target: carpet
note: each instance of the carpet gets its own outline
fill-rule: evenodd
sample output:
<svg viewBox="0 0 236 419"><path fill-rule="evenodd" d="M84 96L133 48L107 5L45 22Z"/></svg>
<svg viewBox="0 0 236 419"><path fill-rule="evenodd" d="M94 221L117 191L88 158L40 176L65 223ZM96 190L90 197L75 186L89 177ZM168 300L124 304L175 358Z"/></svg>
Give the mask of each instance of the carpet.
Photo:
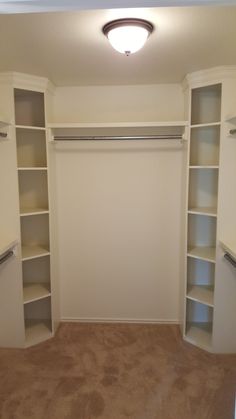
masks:
<svg viewBox="0 0 236 419"><path fill-rule="evenodd" d="M0 349L0 419L124 419L128 418L137 419L233 419L236 382L236 355L213 355L199 349L183 341L177 326L171 325L100 324L63 323L59 328L55 338L31 348L22 350L8 349Z"/></svg>

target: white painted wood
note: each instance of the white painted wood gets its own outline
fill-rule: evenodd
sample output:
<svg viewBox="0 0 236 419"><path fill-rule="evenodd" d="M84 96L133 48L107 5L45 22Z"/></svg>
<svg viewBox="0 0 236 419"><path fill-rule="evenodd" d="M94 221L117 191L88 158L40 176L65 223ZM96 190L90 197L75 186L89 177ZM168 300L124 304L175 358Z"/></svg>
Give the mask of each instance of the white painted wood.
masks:
<svg viewBox="0 0 236 419"><path fill-rule="evenodd" d="M37 300L51 296L49 285L45 283L25 283L23 290L23 296L24 304L30 303Z"/></svg>
<svg viewBox="0 0 236 419"><path fill-rule="evenodd" d="M20 203L20 207L24 212L28 208L31 212L33 207L36 209L41 208L48 209L48 197L47 174L47 170L27 170L23 169L18 171L19 175L19 181Z"/></svg>
<svg viewBox="0 0 236 419"><path fill-rule="evenodd" d="M212 352L212 327L211 323L189 322L187 325L187 329L185 337L186 340L191 343L201 348L210 352Z"/></svg>
<svg viewBox="0 0 236 419"><path fill-rule="evenodd" d="M203 285L189 285L189 288L187 294L187 298L191 299L198 302L206 304L212 307L214 306L214 289L211 287Z"/></svg>
<svg viewBox="0 0 236 419"><path fill-rule="evenodd" d="M7 252L8 250L12 250L13 249L17 246L18 242L17 240L11 240L1 237L0 242L0 256Z"/></svg>
<svg viewBox="0 0 236 419"><path fill-rule="evenodd" d="M44 208L21 208L20 215L21 217L26 216L38 215L47 214L49 213L49 210Z"/></svg>
<svg viewBox="0 0 236 419"><path fill-rule="evenodd" d="M17 163L18 167L22 168L33 167L39 167L43 168L47 167L46 141L45 135L45 131L39 130L24 129L20 128L16 128L17 150Z"/></svg>
<svg viewBox="0 0 236 419"><path fill-rule="evenodd" d="M235 240L227 241L222 241L221 239L220 243L224 251L226 251L228 253L236 260L236 240L234 239Z"/></svg>
<svg viewBox="0 0 236 419"><path fill-rule="evenodd" d="M50 254L49 250L46 248L39 246L22 246L22 261L23 261L36 258L43 257Z"/></svg>
<svg viewBox="0 0 236 419"><path fill-rule="evenodd" d="M213 207L192 207L194 208L189 208L188 211L189 214L197 214L201 215L212 216L216 217L217 215L217 209Z"/></svg>
<svg viewBox="0 0 236 419"><path fill-rule="evenodd" d="M25 347L27 348L42 342L52 337L53 336L51 328L51 324L50 320L40 319L27 319L25 323Z"/></svg>
<svg viewBox="0 0 236 419"><path fill-rule="evenodd" d="M0 266L0 347L23 347L24 343L23 308L22 303L21 266L20 261L19 246L16 247L16 255ZM0 142L0 187L1 193L0 216L0 231L1 251L7 250L8 245L15 241L19 242L20 237L20 233L18 213L18 190L16 166L16 151L14 130L12 126L9 126L9 140ZM12 120L14 107L13 100L13 90L11 86L8 86L0 82L0 114L4 116L5 121L13 122Z"/></svg>
<svg viewBox="0 0 236 419"><path fill-rule="evenodd" d="M189 248L187 254L187 256L215 263L215 255L216 249L213 247L196 247L192 248Z"/></svg>
<svg viewBox="0 0 236 419"><path fill-rule="evenodd" d="M188 308L187 313L187 322L193 323L192 327L187 323L187 330L185 339L201 347L217 353L236 353L236 327L235 323L236 309L235 303L236 293L236 275L235 270L223 257L227 247L222 246L220 240L225 243L233 237L236 233L236 199L233 191L236 187L236 151L235 139L228 137L229 129L233 127L236 101L236 71L223 74L206 71L204 80L204 72L189 77L191 87L197 87L197 94L193 94L194 104L192 124L204 123L203 127L195 124L191 131L192 135L190 143L190 180L188 210L191 217L200 217L206 221L193 222L193 218L188 223L189 230L188 239L191 248L188 252L192 265L188 264L186 300ZM195 328L195 322L209 321L205 312L204 305L215 310L209 313L211 326L209 332L205 335L199 327ZM206 255L201 247L193 248L194 241L198 242L202 240L203 245L208 239L211 247L210 251L211 255ZM215 176L213 168L207 170L205 165L209 163L218 167ZM191 170L196 163L201 165L198 171ZM194 311L194 303L199 305L199 310ZM207 260L212 263L201 267L200 263L208 263ZM226 121L219 126L218 121ZM212 122L208 126L207 121ZM221 90L218 83L222 85ZM205 93L209 97L205 98Z"/></svg>

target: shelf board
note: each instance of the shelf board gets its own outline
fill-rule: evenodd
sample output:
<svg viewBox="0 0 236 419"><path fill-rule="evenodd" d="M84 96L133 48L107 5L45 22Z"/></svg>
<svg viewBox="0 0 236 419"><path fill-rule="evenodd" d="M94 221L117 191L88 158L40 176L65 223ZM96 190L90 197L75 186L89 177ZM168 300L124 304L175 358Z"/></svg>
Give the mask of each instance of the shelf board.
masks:
<svg viewBox="0 0 236 419"><path fill-rule="evenodd" d="M211 350L212 332L212 323L206 323L200 322L202 323L194 322L188 322L187 325L186 331L185 338L188 342L192 343L199 347L208 351L213 351Z"/></svg>
<svg viewBox="0 0 236 419"><path fill-rule="evenodd" d="M10 239L12 240L3 239L1 236L0 245L0 256L13 249L18 243L17 239L14 240Z"/></svg>
<svg viewBox="0 0 236 419"><path fill-rule="evenodd" d="M18 128L22 129L35 130L45 131L47 129L44 127L33 126L23 125L15 125L15 128L20 129Z"/></svg>
<svg viewBox="0 0 236 419"><path fill-rule="evenodd" d="M233 115L228 115L225 120L227 122L229 122L233 124L236 124L236 114L231 114Z"/></svg>
<svg viewBox="0 0 236 419"><path fill-rule="evenodd" d="M45 298L49 297L51 296L50 287L48 283L25 283L23 289L23 298L24 304L26 304L35 301Z"/></svg>
<svg viewBox="0 0 236 419"><path fill-rule="evenodd" d="M18 167L17 170L20 171L46 171L47 169L47 167Z"/></svg>
<svg viewBox="0 0 236 419"><path fill-rule="evenodd" d="M208 123L200 124L196 124L190 125L190 128L198 128L209 127L220 126L221 124L221 122L217 121L218 122Z"/></svg>
<svg viewBox="0 0 236 419"><path fill-rule="evenodd" d="M191 214L203 215L216 217L217 215L217 208L213 207L193 207L188 209L188 213Z"/></svg>
<svg viewBox="0 0 236 419"><path fill-rule="evenodd" d="M219 169L219 165L192 165L194 166L189 166L189 169Z"/></svg>
<svg viewBox="0 0 236 419"><path fill-rule="evenodd" d="M25 347L33 346L34 345L44 341L48 339L53 336L52 329L51 320L41 319L26 319L25 322Z"/></svg>
<svg viewBox="0 0 236 419"><path fill-rule="evenodd" d="M188 249L187 256L194 258L203 260L215 263L216 255L216 249L213 247L196 247Z"/></svg>
<svg viewBox="0 0 236 419"><path fill-rule="evenodd" d="M207 305L213 307L214 305L214 291L213 287L202 285L189 285L189 289L186 296L187 298Z"/></svg>
<svg viewBox="0 0 236 419"><path fill-rule="evenodd" d="M0 126L1 128L4 127L12 125L11 124L11 123L2 119L0 119Z"/></svg>
<svg viewBox="0 0 236 419"><path fill-rule="evenodd" d="M22 246L22 261L42 257L50 254L49 250L48 249L41 246Z"/></svg>
<svg viewBox="0 0 236 419"><path fill-rule="evenodd" d="M20 215L21 217L26 216L39 215L44 214L48 214L49 212L49 210L45 208L21 208L20 213Z"/></svg>
<svg viewBox="0 0 236 419"><path fill-rule="evenodd" d="M112 122L108 123L104 122L91 123L93 122L81 123L49 123L48 122L47 127L52 129L69 128L116 128L149 127L164 127L179 126L183 127L188 125L188 121L165 121L161 122L151 121L149 122Z"/></svg>
<svg viewBox="0 0 236 419"><path fill-rule="evenodd" d="M224 251L230 254L232 258L236 260L236 242L235 240L233 241L220 241L220 245L221 245Z"/></svg>

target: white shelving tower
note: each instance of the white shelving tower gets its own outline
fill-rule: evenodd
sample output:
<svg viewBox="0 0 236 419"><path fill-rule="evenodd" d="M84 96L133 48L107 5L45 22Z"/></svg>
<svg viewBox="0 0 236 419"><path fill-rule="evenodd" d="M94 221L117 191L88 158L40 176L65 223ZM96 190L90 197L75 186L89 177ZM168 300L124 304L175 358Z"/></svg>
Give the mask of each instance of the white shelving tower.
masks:
<svg viewBox="0 0 236 419"><path fill-rule="evenodd" d="M184 321L183 332L185 340L199 347L209 351L219 353L223 352L227 353L236 352L236 270L224 258L224 251L220 244L220 239L233 233L236 237L236 196L232 197L234 187L236 191L236 140L229 139L227 132L226 113L230 110L236 112L236 68L193 73L187 77L185 86L188 90L189 118L190 127L189 132L188 162L187 175L186 235ZM228 178L228 170L235 173L235 177ZM230 194L229 187L230 181L232 189Z"/></svg>
<svg viewBox="0 0 236 419"><path fill-rule="evenodd" d="M51 244L50 208L48 163L49 159L46 122L46 101L49 96L47 79L15 73L7 73L0 77L0 85L3 102L0 107L7 113L8 118L12 123L9 136L10 152L4 157L10 161L9 170L9 186L12 198L14 188L14 208L11 208L14 225L14 234L19 242L19 248L14 262L16 266L14 274L5 281L4 293L10 304L13 294L11 282L15 281L17 289L14 294L15 300L12 309L19 313L12 323L12 330L7 334L7 319L3 326L3 334L0 338L0 346L21 347L27 347L41 342L53 336L55 328L55 299L52 295L55 287L55 282L53 283ZM5 210L5 223L9 230L10 220ZM3 306L0 311L4 318L4 309ZM6 198L3 205L7 205ZM15 325L15 338L14 335L14 323Z"/></svg>

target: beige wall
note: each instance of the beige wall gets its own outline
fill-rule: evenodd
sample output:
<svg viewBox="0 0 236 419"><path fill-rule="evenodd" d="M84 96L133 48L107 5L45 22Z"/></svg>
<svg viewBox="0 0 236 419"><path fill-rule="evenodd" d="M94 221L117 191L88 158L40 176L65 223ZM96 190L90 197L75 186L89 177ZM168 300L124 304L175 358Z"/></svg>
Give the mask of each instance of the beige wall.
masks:
<svg viewBox="0 0 236 419"><path fill-rule="evenodd" d="M104 122L109 121L113 122L132 121L158 121L179 120L183 119L184 109L182 90L181 86L177 84L160 84L162 85L118 86L99 86L77 87L60 87L56 89L54 101L54 122Z"/></svg>
<svg viewBox="0 0 236 419"><path fill-rule="evenodd" d="M54 183L52 187L57 210L59 269L59 274L61 285L61 301L62 319L93 319L174 321L179 319L179 284L180 242L182 149L177 143L170 145L162 142L116 143L100 143L94 144L73 143L55 146ZM66 122L154 121L183 120L183 99L180 85L161 85L159 86L133 86L57 88L54 99L54 122Z"/></svg>

